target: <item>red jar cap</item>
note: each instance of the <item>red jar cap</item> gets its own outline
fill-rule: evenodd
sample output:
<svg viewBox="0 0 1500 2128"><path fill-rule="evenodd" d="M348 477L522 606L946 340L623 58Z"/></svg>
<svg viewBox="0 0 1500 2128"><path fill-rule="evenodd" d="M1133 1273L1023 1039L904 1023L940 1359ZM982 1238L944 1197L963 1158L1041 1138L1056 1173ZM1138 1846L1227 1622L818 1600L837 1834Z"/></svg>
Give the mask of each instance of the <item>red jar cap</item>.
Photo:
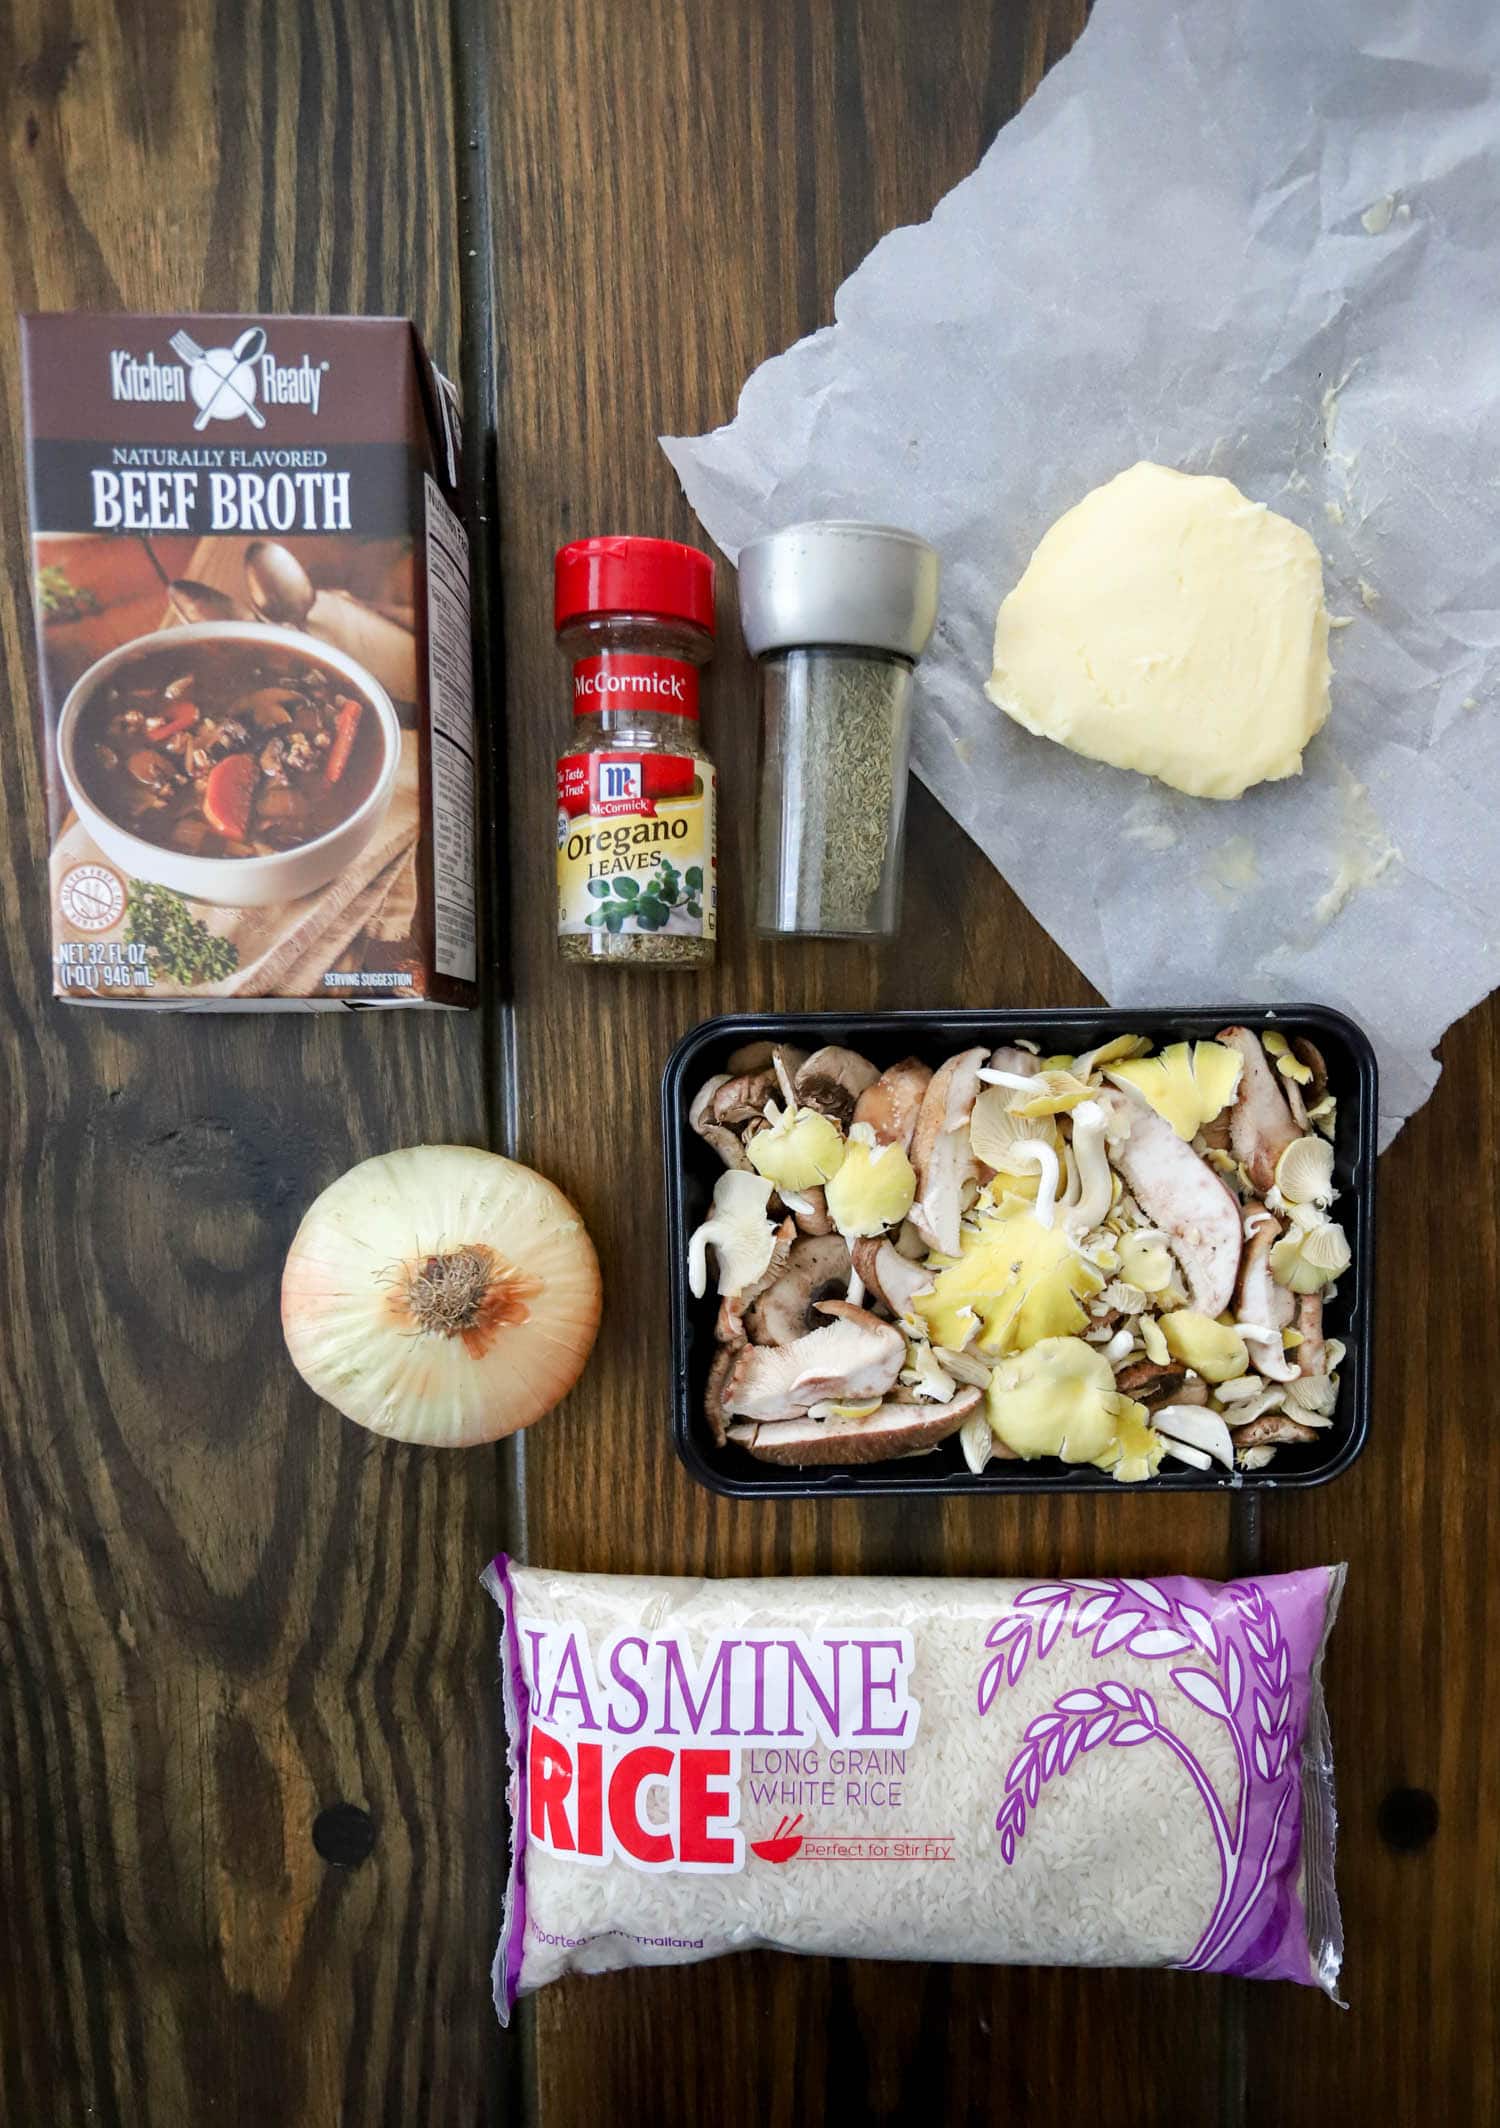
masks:
<svg viewBox="0 0 1500 2128"><path fill-rule="evenodd" d="M557 630L576 619L618 614L639 614L689 622L713 635L715 627L714 590L715 567L711 557L686 544L653 537L606 537L579 539L560 548L555 558L554 619Z"/></svg>

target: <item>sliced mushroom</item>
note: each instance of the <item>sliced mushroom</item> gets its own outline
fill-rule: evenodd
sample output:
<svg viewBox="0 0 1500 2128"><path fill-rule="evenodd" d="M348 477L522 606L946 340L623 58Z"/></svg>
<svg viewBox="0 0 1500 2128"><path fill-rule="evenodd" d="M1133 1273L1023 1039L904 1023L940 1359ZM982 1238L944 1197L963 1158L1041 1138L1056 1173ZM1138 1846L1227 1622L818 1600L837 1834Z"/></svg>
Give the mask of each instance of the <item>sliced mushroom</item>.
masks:
<svg viewBox="0 0 1500 2128"><path fill-rule="evenodd" d="M874 1415L863 1418L832 1416L817 1420L806 1415L777 1425L731 1426L728 1437L762 1460L796 1466L826 1464L859 1465L932 1449L957 1432L980 1401L980 1390L967 1388L945 1403L885 1401Z"/></svg>
<svg viewBox="0 0 1500 2128"><path fill-rule="evenodd" d="M875 1066L852 1050L835 1045L828 1045L813 1052L795 1073L794 1082L798 1103L829 1116L844 1129L852 1119L857 1098L879 1077Z"/></svg>
<svg viewBox="0 0 1500 2128"><path fill-rule="evenodd" d="M925 1093L912 1139L911 1158L917 1175L918 1195L909 1217L928 1246L947 1256L956 1256L960 1247L963 1188L976 1174L968 1127L981 1083L977 1073L986 1064L987 1052L976 1047L949 1059L934 1076Z"/></svg>
<svg viewBox="0 0 1500 2128"><path fill-rule="evenodd" d="M763 1286L753 1306L745 1312L745 1329L752 1343L787 1345L821 1325L813 1315L815 1303L842 1295L851 1271L849 1249L837 1234L824 1237L794 1238L778 1276ZM787 1226L795 1233L791 1220Z"/></svg>
<svg viewBox="0 0 1500 2128"><path fill-rule="evenodd" d="M988 1058L988 1068L1025 1077L1035 1077L1041 1070L1041 1059L1033 1052L1010 1046L1003 1046L994 1050Z"/></svg>
<svg viewBox="0 0 1500 2128"><path fill-rule="evenodd" d="M853 1254L854 1268L865 1285L898 1318L911 1314L917 1297L933 1289L936 1275L924 1265L907 1258L886 1238L862 1240L856 1243Z"/></svg>
<svg viewBox="0 0 1500 2128"><path fill-rule="evenodd" d="M1220 1031L1217 1040L1239 1051L1245 1064L1230 1115L1230 1148L1249 1176L1252 1187L1262 1194L1273 1186L1277 1164L1288 1145L1302 1134L1286 1098L1286 1083L1273 1068L1257 1035L1243 1027L1230 1027Z"/></svg>
<svg viewBox="0 0 1500 2128"><path fill-rule="evenodd" d="M1150 1408L1174 1400L1186 1382L1187 1370L1184 1366L1160 1365L1147 1359L1132 1362L1117 1373L1115 1380L1117 1391Z"/></svg>
<svg viewBox="0 0 1500 2128"><path fill-rule="evenodd" d="M831 1320L787 1346L748 1345L740 1350L725 1388L724 1409L737 1416L775 1422L800 1416L820 1401L850 1402L884 1395L895 1383L906 1356L906 1340L900 1331L867 1311L840 1301L818 1303L818 1311Z"/></svg>
<svg viewBox="0 0 1500 2128"><path fill-rule="evenodd" d="M1096 1096L1114 1125L1125 1126L1124 1135L1113 1145L1113 1161L1150 1221L1164 1232L1187 1281L1193 1308L1215 1319L1224 1312L1233 1298L1241 1255L1240 1204L1225 1184L1163 1118L1131 1092L1111 1091Z"/></svg>
<svg viewBox="0 0 1500 2128"><path fill-rule="evenodd" d="M782 1200L794 1218L799 1232L805 1236L820 1237L831 1235L835 1232L834 1223L827 1209L825 1192L821 1186L803 1192L786 1194Z"/></svg>
<svg viewBox="0 0 1500 2128"><path fill-rule="evenodd" d="M749 1172L750 1166L740 1139L734 1130L714 1119L713 1102L717 1094L731 1083L730 1074L722 1073L708 1079L694 1097L689 1108L689 1122L691 1129L713 1148L727 1167Z"/></svg>
<svg viewBox="0 0 1500 2128"><path fill-rule="evenodd" d="M873 1128L878 1143L899 1145L904 1151L909 1150L922 1103L933 1076L931 1069L914 1058L909 1058L883 1071L878 1079L859 1094L853 1112L854 1123L866 1122Z"/></svg>
<svg viewBox="0 0 1500 2128"><path fill-rule="evenodd" d="M778 1096L779 1086L774 1070L768 1068L724 1080L712 1099L713 1121L739 1131L763 1120L767 1103Z"/></svg>
<svg viewBox="0 0 1500 2128"><path fill-rule="evenodd" d="M1231 1429L1237 1452L1261 1446L1314 1441L1318 1431L1281 1411L1265 1412L1244 1425Z"/></svg>
<svg viewBox="0 0 1500 2128"><path fill-rule="evenodd" d="M778 1052L790 1073L795 1073L805 1059L806 1052L784 1045L774 1045L770 1042L762 1040L743 1045L732 1052L726 1061L728 1071L734 1075L757 1073L773 1065Z"/></svg>
<svg viewBox="0 0 1500 2128"><path fill-rule="evenodd" d="M1320 1291L1298 1296L1295 1326L1301 1338L1295 1354L1301 1376L1320 1376L1326 1372L1326 1350L1323 1327L1323 1295Z"/></svg>
<svg viewBox="0 0 1500 2128"><path fill-rule="evenodd" d="M709 1372L704 1397L705 1414L716 1444L721 1447L725 1444L729 1429L729 1417L724 1402L724 1393L737 1356L738 1348L726 1345L717 1350Z"/></svg>
<svg viewBox="0 0 1500 2128"><path fill-rule="evenodd" d="M1281 1222L1262 1204L1252 1201L1245 1206L1243 1224L1246 1237L1236 1292L1236 1312L1241 1321L1272 1329L1273 1337L1264 1339L1245 1334L1245 1342L1254 1370L1270 1381L1287 1382L1300 1371L1294 1357L1286 1352L1279 1333L1291 1325L1296 1304L1294 1295L1271 1276L1269 1254L1282 1233Z"/></svg>

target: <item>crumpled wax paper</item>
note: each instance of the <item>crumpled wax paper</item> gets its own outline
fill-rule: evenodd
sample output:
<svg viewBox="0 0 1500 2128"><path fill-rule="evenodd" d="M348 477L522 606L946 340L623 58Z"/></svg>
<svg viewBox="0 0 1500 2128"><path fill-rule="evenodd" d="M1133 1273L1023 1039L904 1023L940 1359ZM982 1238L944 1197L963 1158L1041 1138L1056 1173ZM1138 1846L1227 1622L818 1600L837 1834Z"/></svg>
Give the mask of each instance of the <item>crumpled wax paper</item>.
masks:
<svg viewBox="0 0 1500 2128"><path fill-rule="evenodd" d="M701 521L731 557L754 534L802 519L843 515L910 526L938 546L944 569L941 619L921 673L915 768L1090 980L1113 1002L1319 999L1350 1010L1374 1036L1383 1070L1382 1143L1428 1097L1438 1077L1434 1042L1495 983L1500 880L1500 9L1483 0L1102 0L1081 40L926 225L892 231L837 292L834 323L756 371L728 428L663 444ZM1302 776L1218 805L1079 758L1016 727L984 698L996 609L1049 524L1087 491L1141 457L1224 476L1309 529L1324 553L1334 661L1333 712Z"/></svg>

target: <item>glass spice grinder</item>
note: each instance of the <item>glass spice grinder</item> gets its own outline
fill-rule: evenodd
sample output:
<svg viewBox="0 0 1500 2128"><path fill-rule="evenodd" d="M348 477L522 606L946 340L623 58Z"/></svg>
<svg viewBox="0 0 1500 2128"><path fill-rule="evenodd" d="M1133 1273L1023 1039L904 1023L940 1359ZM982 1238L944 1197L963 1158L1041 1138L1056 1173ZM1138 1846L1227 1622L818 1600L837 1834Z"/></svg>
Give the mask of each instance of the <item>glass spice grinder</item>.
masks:
<svg viewBox="0 0 1500 2128"><path fill-rule="evenodd" d="M930 639L937 611L940 557L912 533L885 526L833 521L791 526L748 543L738 560L743 635L761 670L762 711L755 927L765 935L888 938L898 929L914 666Z"/></svg>

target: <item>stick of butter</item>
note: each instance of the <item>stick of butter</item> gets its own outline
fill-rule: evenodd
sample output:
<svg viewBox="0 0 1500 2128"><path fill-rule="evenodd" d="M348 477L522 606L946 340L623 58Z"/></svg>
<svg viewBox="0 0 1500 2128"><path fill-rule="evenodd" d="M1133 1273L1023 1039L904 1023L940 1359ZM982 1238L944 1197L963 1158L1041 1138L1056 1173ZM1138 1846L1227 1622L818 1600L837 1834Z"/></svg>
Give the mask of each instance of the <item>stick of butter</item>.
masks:
<svg viewBox="0 0 1500 2128"><path fill-rule="evenodd" d="M1023 727L1093 759L1152 776L1190 795L1230 800L1257 783L1301 774L1303 749L1328 716L1330 667L1321 557L1306 531L1246 497L1226 478L1186 474L1142 461L1093 491L1052 525L998 613L988 697Z"/></svg>

